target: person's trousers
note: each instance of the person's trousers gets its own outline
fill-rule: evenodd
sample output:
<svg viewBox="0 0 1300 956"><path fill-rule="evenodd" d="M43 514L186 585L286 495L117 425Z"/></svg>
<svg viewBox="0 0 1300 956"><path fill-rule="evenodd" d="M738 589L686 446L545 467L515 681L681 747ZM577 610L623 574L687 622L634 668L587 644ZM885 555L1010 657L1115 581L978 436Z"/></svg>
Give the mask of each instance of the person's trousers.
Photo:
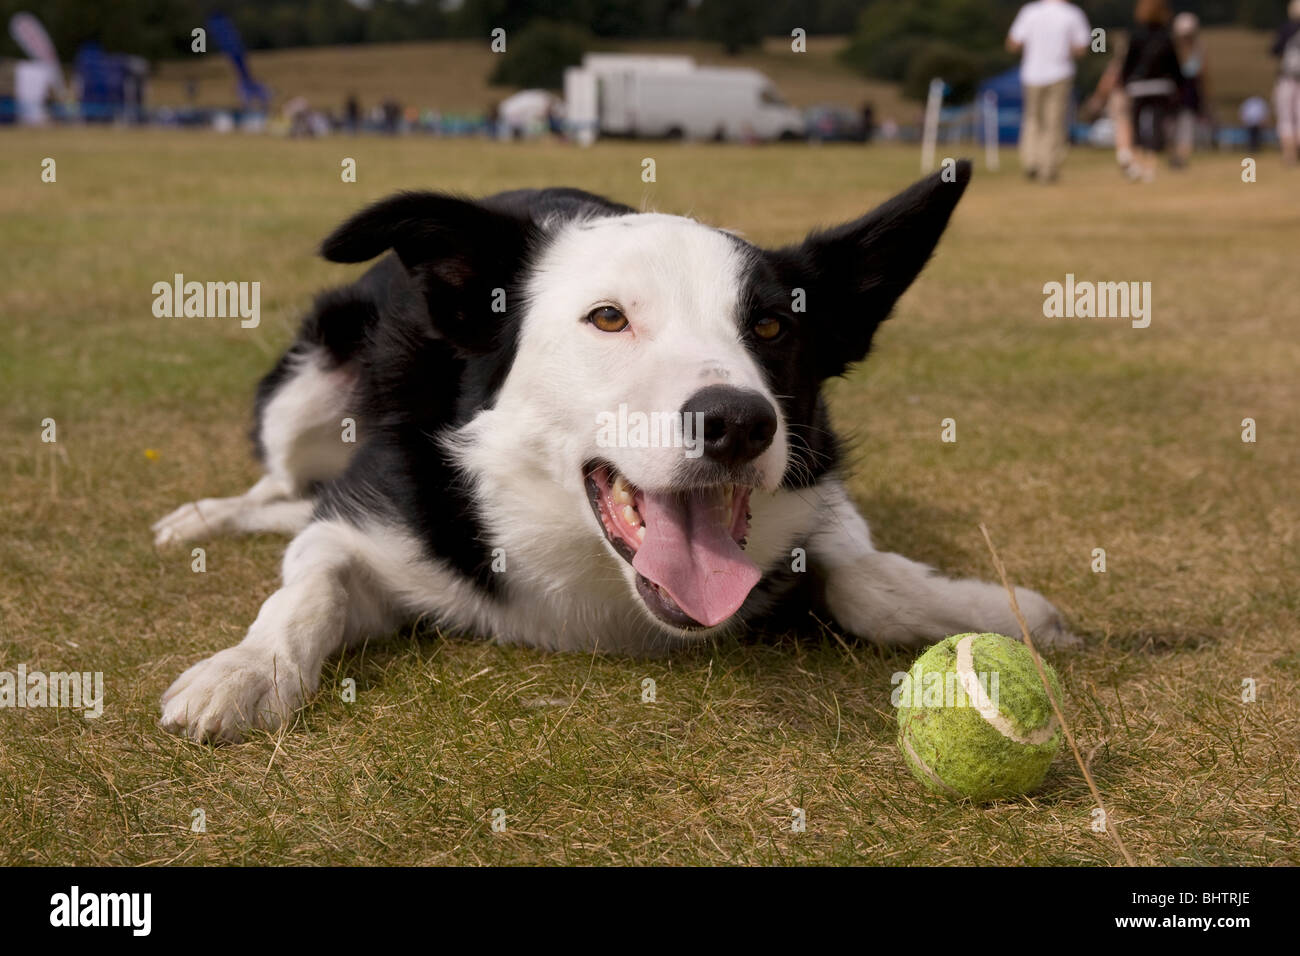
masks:
<svg viewBox="0 0 1300 956"><path fill-rule="evenodd" d="M1300 139L1300 79L1284 78L1278 80L1275 90L1274 101L1277 132L1280 139L1287 140Z"/></svg>
<svg viewBox="0 0 1300 956"><path fill-rule="evenodd" d="M1131 101L1135 136L1138 146L1149 151L1159 153L1164 151L1167 139L1169 122L1174 110L1174 103L1171 97L1167 95L1133 97Z"/></svg>
<svg viewBox="0 0 1300 956"><path fill-rule="evenodd" d="M1049 85L1023 87L1023 111L1019 147L1022 169L1046 178L1054 177L1064 158L1066 150L1066 120L1073 79L1068 78Z"/></svg>

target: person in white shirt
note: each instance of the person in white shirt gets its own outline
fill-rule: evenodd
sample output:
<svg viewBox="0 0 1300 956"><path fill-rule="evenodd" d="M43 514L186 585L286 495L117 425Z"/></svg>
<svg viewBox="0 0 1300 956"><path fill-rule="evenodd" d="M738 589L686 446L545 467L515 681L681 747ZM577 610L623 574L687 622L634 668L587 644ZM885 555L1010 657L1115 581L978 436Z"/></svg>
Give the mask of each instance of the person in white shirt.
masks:
<svg viewBox="0 0 1300 956"><path fill-rule="evenodd" d="M1087 52L1091 29L1083 10L1066 0L1034 0L1020 9L1008 33L1007 47L1012 53L1023 53L1020 72L1023 100L1023 110L1019 144L1022 168L1028 177L1050 182L1056 179L1066 151L1066 127L1068 107L1075 74L1075 59Z"/></svg>

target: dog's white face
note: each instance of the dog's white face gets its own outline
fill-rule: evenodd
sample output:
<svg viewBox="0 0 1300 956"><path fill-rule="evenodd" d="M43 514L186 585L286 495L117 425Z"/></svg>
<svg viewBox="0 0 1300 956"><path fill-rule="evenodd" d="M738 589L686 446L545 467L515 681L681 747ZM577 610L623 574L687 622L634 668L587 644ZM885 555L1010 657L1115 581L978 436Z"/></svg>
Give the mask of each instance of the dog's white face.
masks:
<svg viewBox="0 0 1300 956"><path fill-rule="evenodd" d="M523 444L530 445L550 484L567 490L564 517L569 526L603 538L638 603L659 623L675 629L708 629L729 620L762 574L747 552L751 496L775 493L788 467L788 442L780 407L746 339L741 300L753 250L725 233L685 218L643 214L565 223L533 266L515 360L497 403ZM736 414L754 437L713 434L735 426Z"/></svg>

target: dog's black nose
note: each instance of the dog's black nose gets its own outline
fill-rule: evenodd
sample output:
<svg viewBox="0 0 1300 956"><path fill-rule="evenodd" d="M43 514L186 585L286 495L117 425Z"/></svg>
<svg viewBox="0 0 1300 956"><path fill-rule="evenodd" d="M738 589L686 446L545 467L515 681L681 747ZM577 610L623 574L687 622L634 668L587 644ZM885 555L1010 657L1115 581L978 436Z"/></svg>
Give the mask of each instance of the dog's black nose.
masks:
<svg viewBox="0 0 1300 956"><path fill-rule="evenodd" d="M710 385L691 395L681 409L682 415L703 416L696 420L702 427L696 440L703 440L703 456L721 464L738 465L751 461L768 448L777 429L776 411L768 400L756 391L723 385Z"/></svg>

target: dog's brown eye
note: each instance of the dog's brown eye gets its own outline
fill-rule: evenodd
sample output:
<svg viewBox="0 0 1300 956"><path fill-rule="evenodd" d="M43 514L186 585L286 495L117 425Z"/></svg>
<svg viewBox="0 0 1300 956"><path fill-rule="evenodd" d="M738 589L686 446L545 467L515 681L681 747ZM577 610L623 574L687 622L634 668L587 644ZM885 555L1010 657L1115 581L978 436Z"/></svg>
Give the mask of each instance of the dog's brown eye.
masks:
<svg viewBox="0 0 1300 956"><path fill-rule="evenodd" d="M764 340L771 340L780 335L783 330L783 326L780 320L772 317L766 317L761 319L754 325L753 330L755 335Z"/></svg>
<svg viewBox="0 0 1300 956"><path fill-rule="evenodd" d="M612 306L604 306L594 310L587 316L587 320L601 331L614 333L622 331L628 327L629 322L625 315L617 308Z"/></svg>

